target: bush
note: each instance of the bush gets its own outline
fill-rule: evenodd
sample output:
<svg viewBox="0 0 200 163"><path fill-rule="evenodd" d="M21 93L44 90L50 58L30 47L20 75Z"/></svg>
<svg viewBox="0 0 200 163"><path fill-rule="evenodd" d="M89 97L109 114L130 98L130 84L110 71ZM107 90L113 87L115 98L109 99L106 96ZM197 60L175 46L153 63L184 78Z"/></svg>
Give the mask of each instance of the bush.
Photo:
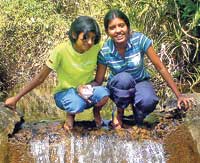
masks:
<svg viewBox="0 0 200 163"><path fill-rule="evenodd" d="M63 40L66 36L66 33L69 22L66 21L55 12L54 5L47 0L43 1L27 0L16 0L14 1L2 1L0 5L1 9L0 14L1 19L0 20L0 65L1 69L0 74L1 74L0 79L1 84L0 87L1 90L8 86L13 87L11 86L21 79L29 77L31 75L36 73L35 71L43 62L46 57L48 49L53 46L54 43L59 40ZM5 79L6 81L7 84L5 84Z"/></svg>
<svg viewBox="0 0 200 163"><path fill-rule="evenodd" d="M190 62L198 63L199 61L199 34L199 22L200 18L199 13L199 2L190 0L179 1L169 0L163 0L159 1L155 0L135 0L137 1L127 0L122 1L120 0L95 0L91 1L87 0L78 0L74 1L68 0L45 0L41 1L37 0L2 0L0 4L1 9L0 12L0 91L13 86L17 82L23 81L36 73L47 57L49 49L59 42L66 38L66 33L67 29L74 18L80 15L88 15L94 17L100 25L103 33L103 18L107 10L113 8L118 8L123 11L129 16L132 28L133 29L144 33L148 36L153 39L155 48L163 61L174 77L180 80L182 79L186 68L191 67ZM184 33L183 29L186 27L190 27L189 33ZM180 23L176 22L178 17L180 19ZM191 5L184 5L185 2ZM154 70L149 70L154 74Z"/></svg>

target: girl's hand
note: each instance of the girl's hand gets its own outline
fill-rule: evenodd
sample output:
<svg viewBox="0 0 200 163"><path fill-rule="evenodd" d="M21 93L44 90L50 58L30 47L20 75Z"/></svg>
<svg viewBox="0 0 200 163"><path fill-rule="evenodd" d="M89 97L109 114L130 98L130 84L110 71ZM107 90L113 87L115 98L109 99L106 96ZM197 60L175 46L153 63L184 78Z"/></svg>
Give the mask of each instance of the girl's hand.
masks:
<svg viewBox="0 0 200 163"><path fill-rule="evenodd" d="M4 106L9 108L16 112L16 105L18 100L17 99L14 95L13 97L11 97L5 100L7 101L4 102Z"/></svg>
<svg viewBox="0 0 200 163"><path fill-rule="evenodd" d="M181 94L177 99L177 105L180 110L183 104L184 105L185 109L192 109L192 107L195 103L194 98L190 97L188 97L185 95Z"/></svg>

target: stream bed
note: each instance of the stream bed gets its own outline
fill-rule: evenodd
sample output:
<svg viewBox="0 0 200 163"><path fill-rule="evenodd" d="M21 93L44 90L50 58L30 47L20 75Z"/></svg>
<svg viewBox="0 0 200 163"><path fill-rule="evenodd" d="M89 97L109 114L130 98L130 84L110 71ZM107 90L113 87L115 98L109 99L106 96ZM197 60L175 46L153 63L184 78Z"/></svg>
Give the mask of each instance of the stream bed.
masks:
<svg viewBox="0 0 200 163"><path fill-rule="evenodd" d="M147 118L148 120L145 125L141 126L136 125L132 116L126 115L123 118L124 125L122 130L113 130L109 125L104 128L96 128L91 116L89 120L82 120L93 114L87 113L83 118L77 116L74 129L70 132L63 131L63 120L54 120L56 119L46 120L28 121L29 117L24 120L21 116L21 122L16 124L13 133L9 132L13 127L8 127L2 128L3 133L11 133L8 135L1 135L1 137L5 139L0 139L1 150L0 155L0 163L200 163L200 117L200 105L199 104L191 111L187 113L183 110L177 110L176 107L170 107L170 109L159 110L155 111L152 115ZM1 111L2 126L8 125L9 126L14 122L13 118L14 114L8 110ZM38 109L38 113L48 113L45 109ZM46 115L48 117L53 114L52 112ZM26 112L30 114L33 118L32 112ZM107 115L111 115L109 111Z"/></svg>
<svg viewBox="0 0 200 163"><path fill-rule="evenodd" d="M174 123L172 129L169 123L158 123L156 126L146 127L129 126L128 123L124 129L117 131L109 129L96 129L94 126L94 122L90 121L75 122L75 128L70 132L64 131L62 127L63 122L51 122L43 121L45 122L23 124L23 128L18 131L9 137L8 142L8 163L180 163L196 163L200 162L200 156L199 156L196 144L193 140L191 135L186 126L177 123L175 127Z"/></svg>

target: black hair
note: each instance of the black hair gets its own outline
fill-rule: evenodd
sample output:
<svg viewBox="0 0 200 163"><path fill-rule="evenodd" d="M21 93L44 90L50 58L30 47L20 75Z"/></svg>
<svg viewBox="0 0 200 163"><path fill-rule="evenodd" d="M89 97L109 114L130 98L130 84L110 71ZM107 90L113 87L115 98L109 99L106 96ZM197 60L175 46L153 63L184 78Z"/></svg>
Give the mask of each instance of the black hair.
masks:
<svg viewBox="0 0 200 163"><path fill-rule="evenodd" d="M115 18L119 18L123 20L124 20L124 21L130 31L130 23L128 17L121 11L117 9L113 9L109 10L106 14L104 18L104 26L106 33L108 29L109 22Z"/></svg>
<svg viewBox="0 0 200 163"><path fill-rule="evenodd" d="M94 32L95 36L94 44L100 43L99 42L101 38L101 34L100 31L99 26L96 21L92 18L88 16L80 16L74 20L71 25L70 28L69 33L68 31L70 41L73 43L75 43L78 38L79 35L82 31L84 34L83 38L87 38L87 34L90 32ZM74 33L75 37L75 38L72 36Z"/></svg>

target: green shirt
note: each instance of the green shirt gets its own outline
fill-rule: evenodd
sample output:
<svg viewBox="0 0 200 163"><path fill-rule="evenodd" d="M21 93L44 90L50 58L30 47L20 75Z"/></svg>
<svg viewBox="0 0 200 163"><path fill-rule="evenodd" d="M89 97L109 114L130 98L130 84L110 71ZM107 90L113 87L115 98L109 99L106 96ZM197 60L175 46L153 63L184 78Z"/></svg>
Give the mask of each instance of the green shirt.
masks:
<svg viewBox="0 0 200 163"><path fill-rule="evenodd" d="M77 86L91 82L94 78L94 71L96 67L97 61L97 56L101 47L100 43L93 46L87 51L83 53L78 53L78 52L74 50L70 41L69 41L61 43L57 46L51 51L50 56L46 62L47 66L55 71L56 71L57 75L58 84L55 89L55 93L69 88L72 87L76 88Z"/></svg>

